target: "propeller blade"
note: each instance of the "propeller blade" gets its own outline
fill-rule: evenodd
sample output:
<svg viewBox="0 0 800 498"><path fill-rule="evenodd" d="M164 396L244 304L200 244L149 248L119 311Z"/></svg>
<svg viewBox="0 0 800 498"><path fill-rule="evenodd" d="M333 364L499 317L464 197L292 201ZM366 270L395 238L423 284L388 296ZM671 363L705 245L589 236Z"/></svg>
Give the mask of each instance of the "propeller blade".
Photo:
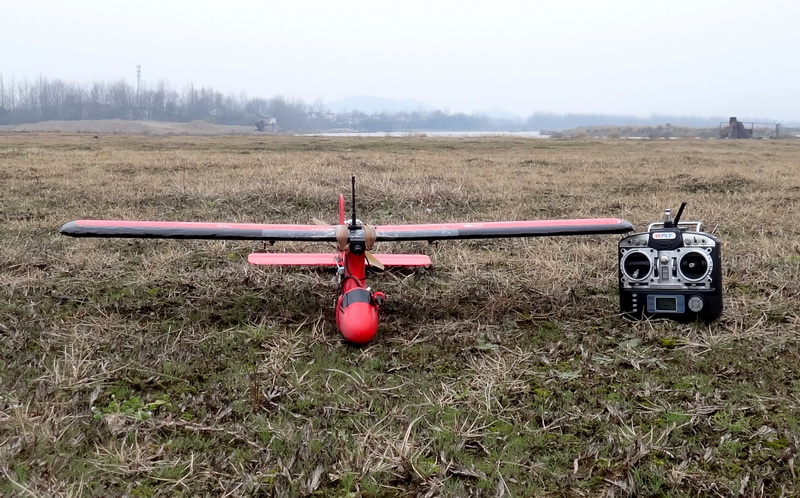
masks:
<svg viewBox="0 0 800 498"><path fill-rule="evenodd" d="M331 225L315 217L313 217L312 220L313 224L318 225L325 226L329 226Z"/></svg>
<svg viewBox="0 0 800 498"><path fill-rule="evenodd" d="M369 265L379 269L380 270L384 270L385 268L383 264L370 252L369 251L365 251L365 255Z"/></svg>

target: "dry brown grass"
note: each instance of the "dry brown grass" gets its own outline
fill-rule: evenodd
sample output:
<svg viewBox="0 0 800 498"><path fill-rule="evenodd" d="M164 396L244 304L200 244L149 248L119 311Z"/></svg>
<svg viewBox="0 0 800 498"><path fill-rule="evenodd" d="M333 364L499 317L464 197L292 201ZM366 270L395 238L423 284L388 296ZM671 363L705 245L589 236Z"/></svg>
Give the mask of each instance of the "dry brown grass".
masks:
<svg viewBox="0 0 800 498"><path fill-rule="evenodd" d="M328 496L361 495L796 495L800 397L800 359L798 306L800 263L800 143L793 141L573 141L500 138L438 139L424 137L357 139L269 137L150 137L0 134L0 435L0 494L37 496L311 494ZM378 340L363 349L342 343L332 324L333 275L324 271L250 268L245 255L261 246L252 243L69 239L56 234L61 223L80 217L307 223L312 217L334 220L336 194L347 189L350 173L359 176L360 217L371 224L619 215L643 228L665 209L689 201L686 218L700 219L722 239L726 312L712 325L627 321L617 316L615 237L385 244L380 251L420 251L433 256L432 270L375 274L372 285L389 295ZM276 250L322 250L315 246L282 244Z"/></svg>

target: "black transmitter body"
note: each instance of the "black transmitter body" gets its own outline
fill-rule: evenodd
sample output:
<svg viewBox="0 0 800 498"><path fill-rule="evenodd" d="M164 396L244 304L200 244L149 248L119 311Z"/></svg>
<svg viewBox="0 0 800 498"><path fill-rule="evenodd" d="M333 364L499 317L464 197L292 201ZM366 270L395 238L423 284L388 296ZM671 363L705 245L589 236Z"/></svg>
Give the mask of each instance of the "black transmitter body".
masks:
<svg viewBox="0 0 800 498"><path fill-rule="evenodd" d="M720 240L702 231L700 222L678 222L685 204L683 203L674 222L670 210L665 210L663 222L650 224L647 232L624 237L619 243L619 278L620 310L623 315L636 319L650 319L665 318L681 322L700 321L709 323L717 319L722 313L723 303Z"/></svg>

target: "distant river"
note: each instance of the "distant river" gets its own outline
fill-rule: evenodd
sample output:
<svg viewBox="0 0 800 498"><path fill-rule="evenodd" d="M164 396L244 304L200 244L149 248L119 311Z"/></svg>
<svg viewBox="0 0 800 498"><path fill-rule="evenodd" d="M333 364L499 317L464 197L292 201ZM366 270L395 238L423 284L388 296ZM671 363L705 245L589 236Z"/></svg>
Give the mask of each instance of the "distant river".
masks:
<svg viewBox="0 0 800 498"><path fill-rule="evenodd" d="M450 131L446 132L362 132L320 133L298 134L296 136L350 137L454 137L458 138L465 137L497 137L504 136L528 138L547 138L547 135L543 135L537 131L512 132L506 131Z"/></svg>

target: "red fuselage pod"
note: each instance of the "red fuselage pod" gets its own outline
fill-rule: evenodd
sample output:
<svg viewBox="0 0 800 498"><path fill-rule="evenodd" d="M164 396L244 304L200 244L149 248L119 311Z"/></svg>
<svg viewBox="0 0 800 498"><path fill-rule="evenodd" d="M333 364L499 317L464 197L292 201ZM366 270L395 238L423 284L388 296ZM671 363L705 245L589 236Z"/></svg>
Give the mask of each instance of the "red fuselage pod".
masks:
<svg viewBox="0 0 800 498"><path fill-rule="evenodd" d="M368 289L358 287L350 290L340 296L337 301L337 309L336 318L338 328L345 339L355 344L366 344L373 340L377 332L379 320L379 312Z"/></svg>
<svg viewBox="0 0 800 498"><path fill-rule="evenodd" d="M374 299L372 292L366 287L366 259L363 249L357 253L351 252L353 243L351 239L348 249L340 252L338 258L342 263L343 272L339 296L337 300L336 316L337 326L345 339L355 344L365 344L373 340L377 333L379 318L379 307L378 300Z"/></svg>

